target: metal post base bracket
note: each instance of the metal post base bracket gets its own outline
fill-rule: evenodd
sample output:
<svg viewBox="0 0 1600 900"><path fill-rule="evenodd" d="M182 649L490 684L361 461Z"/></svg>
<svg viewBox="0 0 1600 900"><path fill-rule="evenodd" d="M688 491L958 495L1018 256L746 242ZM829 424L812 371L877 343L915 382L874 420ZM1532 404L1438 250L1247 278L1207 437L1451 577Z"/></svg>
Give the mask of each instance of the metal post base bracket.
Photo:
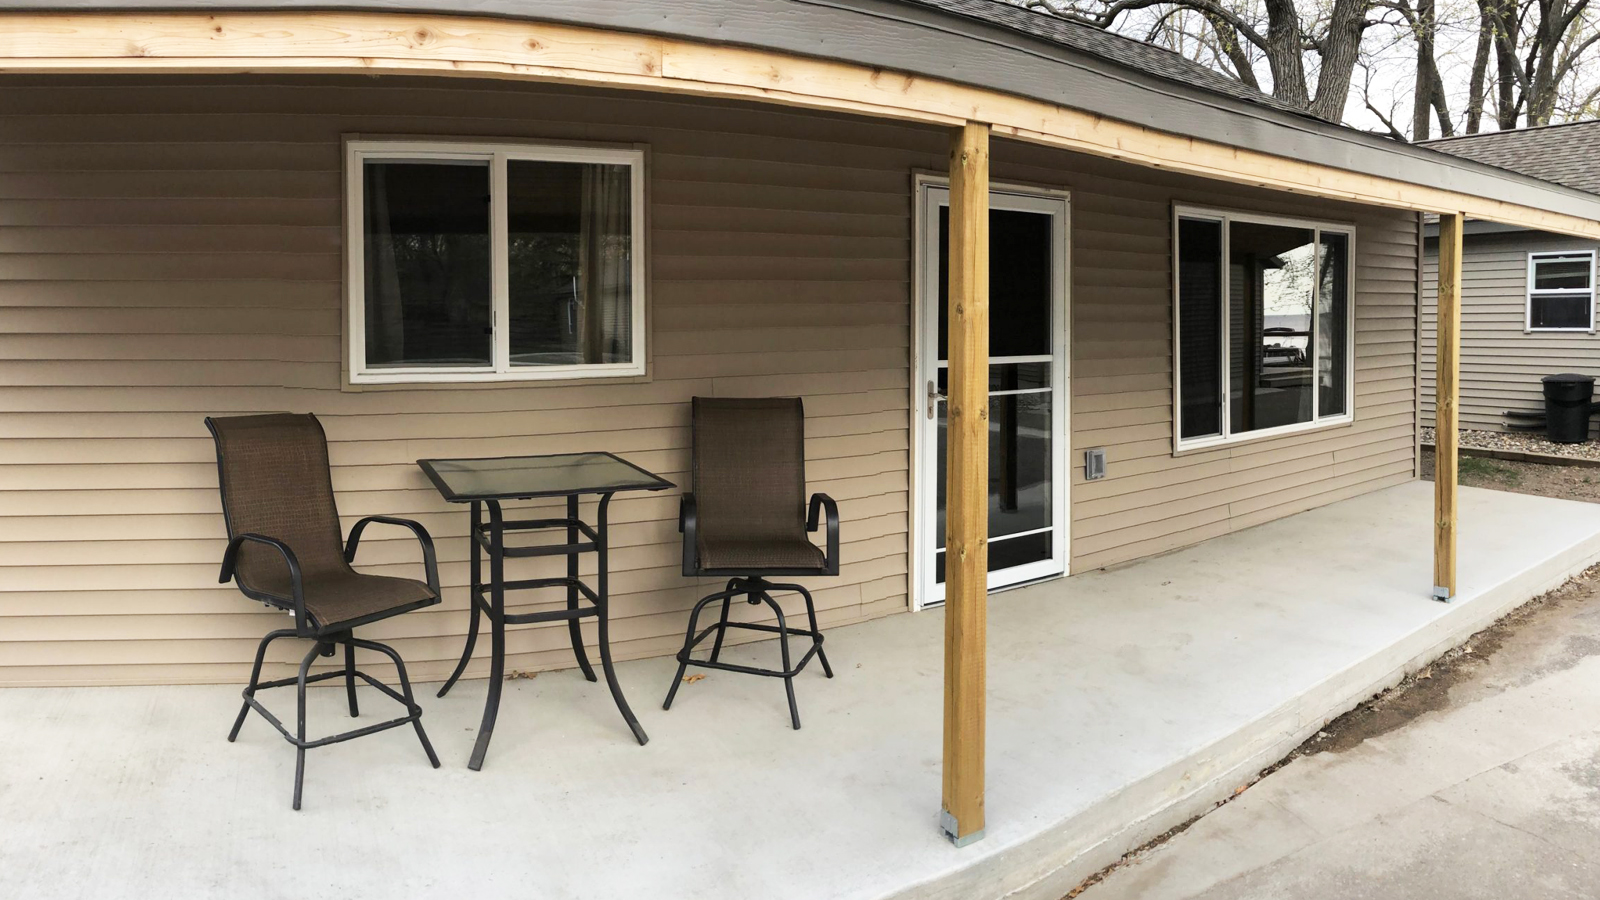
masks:
<svg viewBox="0 0 1600 900"><path fill-rule="evenodd" d="M981 829L963 837L959 837L959 825L955 817L947 810L941 810L940 821L941 830L956 848L964 847L980 840L985 836L985 829Z"/></svg>
<svg viewBox="0 0 1600 900"><path fill-rule="evenodd" d="M1451 590L1445 586L1433 586L1432 597L1436 601L1448 603L1453 599Z"/></svg>

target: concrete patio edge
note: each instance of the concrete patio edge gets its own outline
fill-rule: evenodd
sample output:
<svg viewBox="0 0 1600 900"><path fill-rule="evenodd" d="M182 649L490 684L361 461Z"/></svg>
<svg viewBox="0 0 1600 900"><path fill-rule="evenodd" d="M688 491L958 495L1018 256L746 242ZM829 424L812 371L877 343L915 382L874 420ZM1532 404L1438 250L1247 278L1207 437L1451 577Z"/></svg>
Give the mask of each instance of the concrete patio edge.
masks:
<svg viewBox="0 0 1600 900"><path fill-rule="evenodd" d="M1449 612L1356 664L1328 677L1321 684L1223 738L1186 756L1021 843L946 876L892 894L893 900L961 900L981 892L1014 900L1059 900L1088 878L1154 838L1201 815L1257 779L1260 772L1286 756L1328 722L1421 669L1511 611L1600 562L1600 534L1589 533L1505 579L1449 602Z"/></svg>

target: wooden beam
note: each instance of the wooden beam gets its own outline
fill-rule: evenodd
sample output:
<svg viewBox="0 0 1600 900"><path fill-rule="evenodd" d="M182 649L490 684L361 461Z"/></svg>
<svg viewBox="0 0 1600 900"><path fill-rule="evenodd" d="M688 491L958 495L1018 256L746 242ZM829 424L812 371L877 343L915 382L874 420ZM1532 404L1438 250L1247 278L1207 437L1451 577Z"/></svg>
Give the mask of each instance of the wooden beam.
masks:
<svg viewBox="0 0 1600 900"><path fill-rule="evenodd" d="M1439 226L1437 332L1436 345L1436 403L1434 541L1434 597L1447 602L1457 594L1457 501L1460 321L1463 237L1465 217L1457 212L1440 215Z"/></svg>
<svg viewBox="0 0 1600 900"><path fill-rule="evenodd" d="M945 668L943 760L943 830L960 847L979 839L984 831L987 551L989 404L989 125L970 122L953 132L950 162L946 532Z"/></svg>
<svg viewBox="0 0 1600 900"><path fill-rule="evenodd" d="M152 13L0 13L0 73L252 73L448 75L610 86L706 97L730 98L958 127L973 119L991 123L996 134L1149 167L1303 195L1416 211L1458 210L1474 218L1600 240L1600 222L1527 206L1274 155L1252 149L1202 141L1007 93L871 67L755 49L527 21L407 13L296 11L272 12Z"/></svg>

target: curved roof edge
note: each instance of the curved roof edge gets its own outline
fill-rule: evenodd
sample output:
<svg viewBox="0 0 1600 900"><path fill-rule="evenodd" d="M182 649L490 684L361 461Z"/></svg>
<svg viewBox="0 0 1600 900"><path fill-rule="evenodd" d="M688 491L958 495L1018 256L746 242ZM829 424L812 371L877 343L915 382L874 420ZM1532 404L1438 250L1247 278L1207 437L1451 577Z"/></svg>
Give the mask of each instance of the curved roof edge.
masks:
<svg viewBox="0 0 1600 900"><path fill-rule="evenodd" d="M1005 92L1212 143L1249 149L1311 163L1600 221L1600 196L1258 103L1205 90L1016 30L912 0L675 0L669 5L645 0L204 0L0 0L0 10L41 12L196 12L313 10L464 15L541 21L750 47L894 70Z"/></svg>

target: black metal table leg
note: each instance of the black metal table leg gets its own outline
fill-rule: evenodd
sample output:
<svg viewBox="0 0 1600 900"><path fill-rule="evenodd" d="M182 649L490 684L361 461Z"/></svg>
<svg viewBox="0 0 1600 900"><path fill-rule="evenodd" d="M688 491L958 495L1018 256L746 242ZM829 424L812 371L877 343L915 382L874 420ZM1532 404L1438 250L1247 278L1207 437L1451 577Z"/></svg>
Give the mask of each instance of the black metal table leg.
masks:
<svg viewBox="0 0 1600 900"><path fill-rule="evenodd" d="M609 620L608 507L614 493L603 493L599 501L596 526L598 536L597 547L597 598L598 643L604 672L611 693L618 708L640 745L646 745L649 739L631 710L625 698L615 673L609 643Z"/></svg>
<svg viewBox="0 0 1600 900"><path fill-rule="evenodd" d="M480 546L476 538L482 519L480 503L475 501L471 503L469 538L470 551L469 628L462 656L453 672L435 695L442 698L462 676L472 656L479 629L479 614L478 598L482 585Z"/></svg>
<svg viewBox="0 0 1600 900"><path fill-rule="evenodd" d="M496 720L504 679L505 648L504 593L504 522L499 502L489 499L490 535L489 561L490 573L490 610L488 614L491 628L491 666L485 711L469 764L470 770L481 770Z"/></svg>
<svg viewBox="0 0 1600 900"><path fill-rule="evenodd" d="M597 678L587 657L578 620L573 618L568 620L569 635L575 657L585 678L591 682L596 682ZM578 610L579 592L576 582L579 574L579 552L570 552L566 554L567 564L567 577L574 582L567 587L567 609ZM578 544L580 535L577 525L579 513L579 495L570 495L567 499L566 510L568 522L567 531L567 542L570 547Z"/></svg>

